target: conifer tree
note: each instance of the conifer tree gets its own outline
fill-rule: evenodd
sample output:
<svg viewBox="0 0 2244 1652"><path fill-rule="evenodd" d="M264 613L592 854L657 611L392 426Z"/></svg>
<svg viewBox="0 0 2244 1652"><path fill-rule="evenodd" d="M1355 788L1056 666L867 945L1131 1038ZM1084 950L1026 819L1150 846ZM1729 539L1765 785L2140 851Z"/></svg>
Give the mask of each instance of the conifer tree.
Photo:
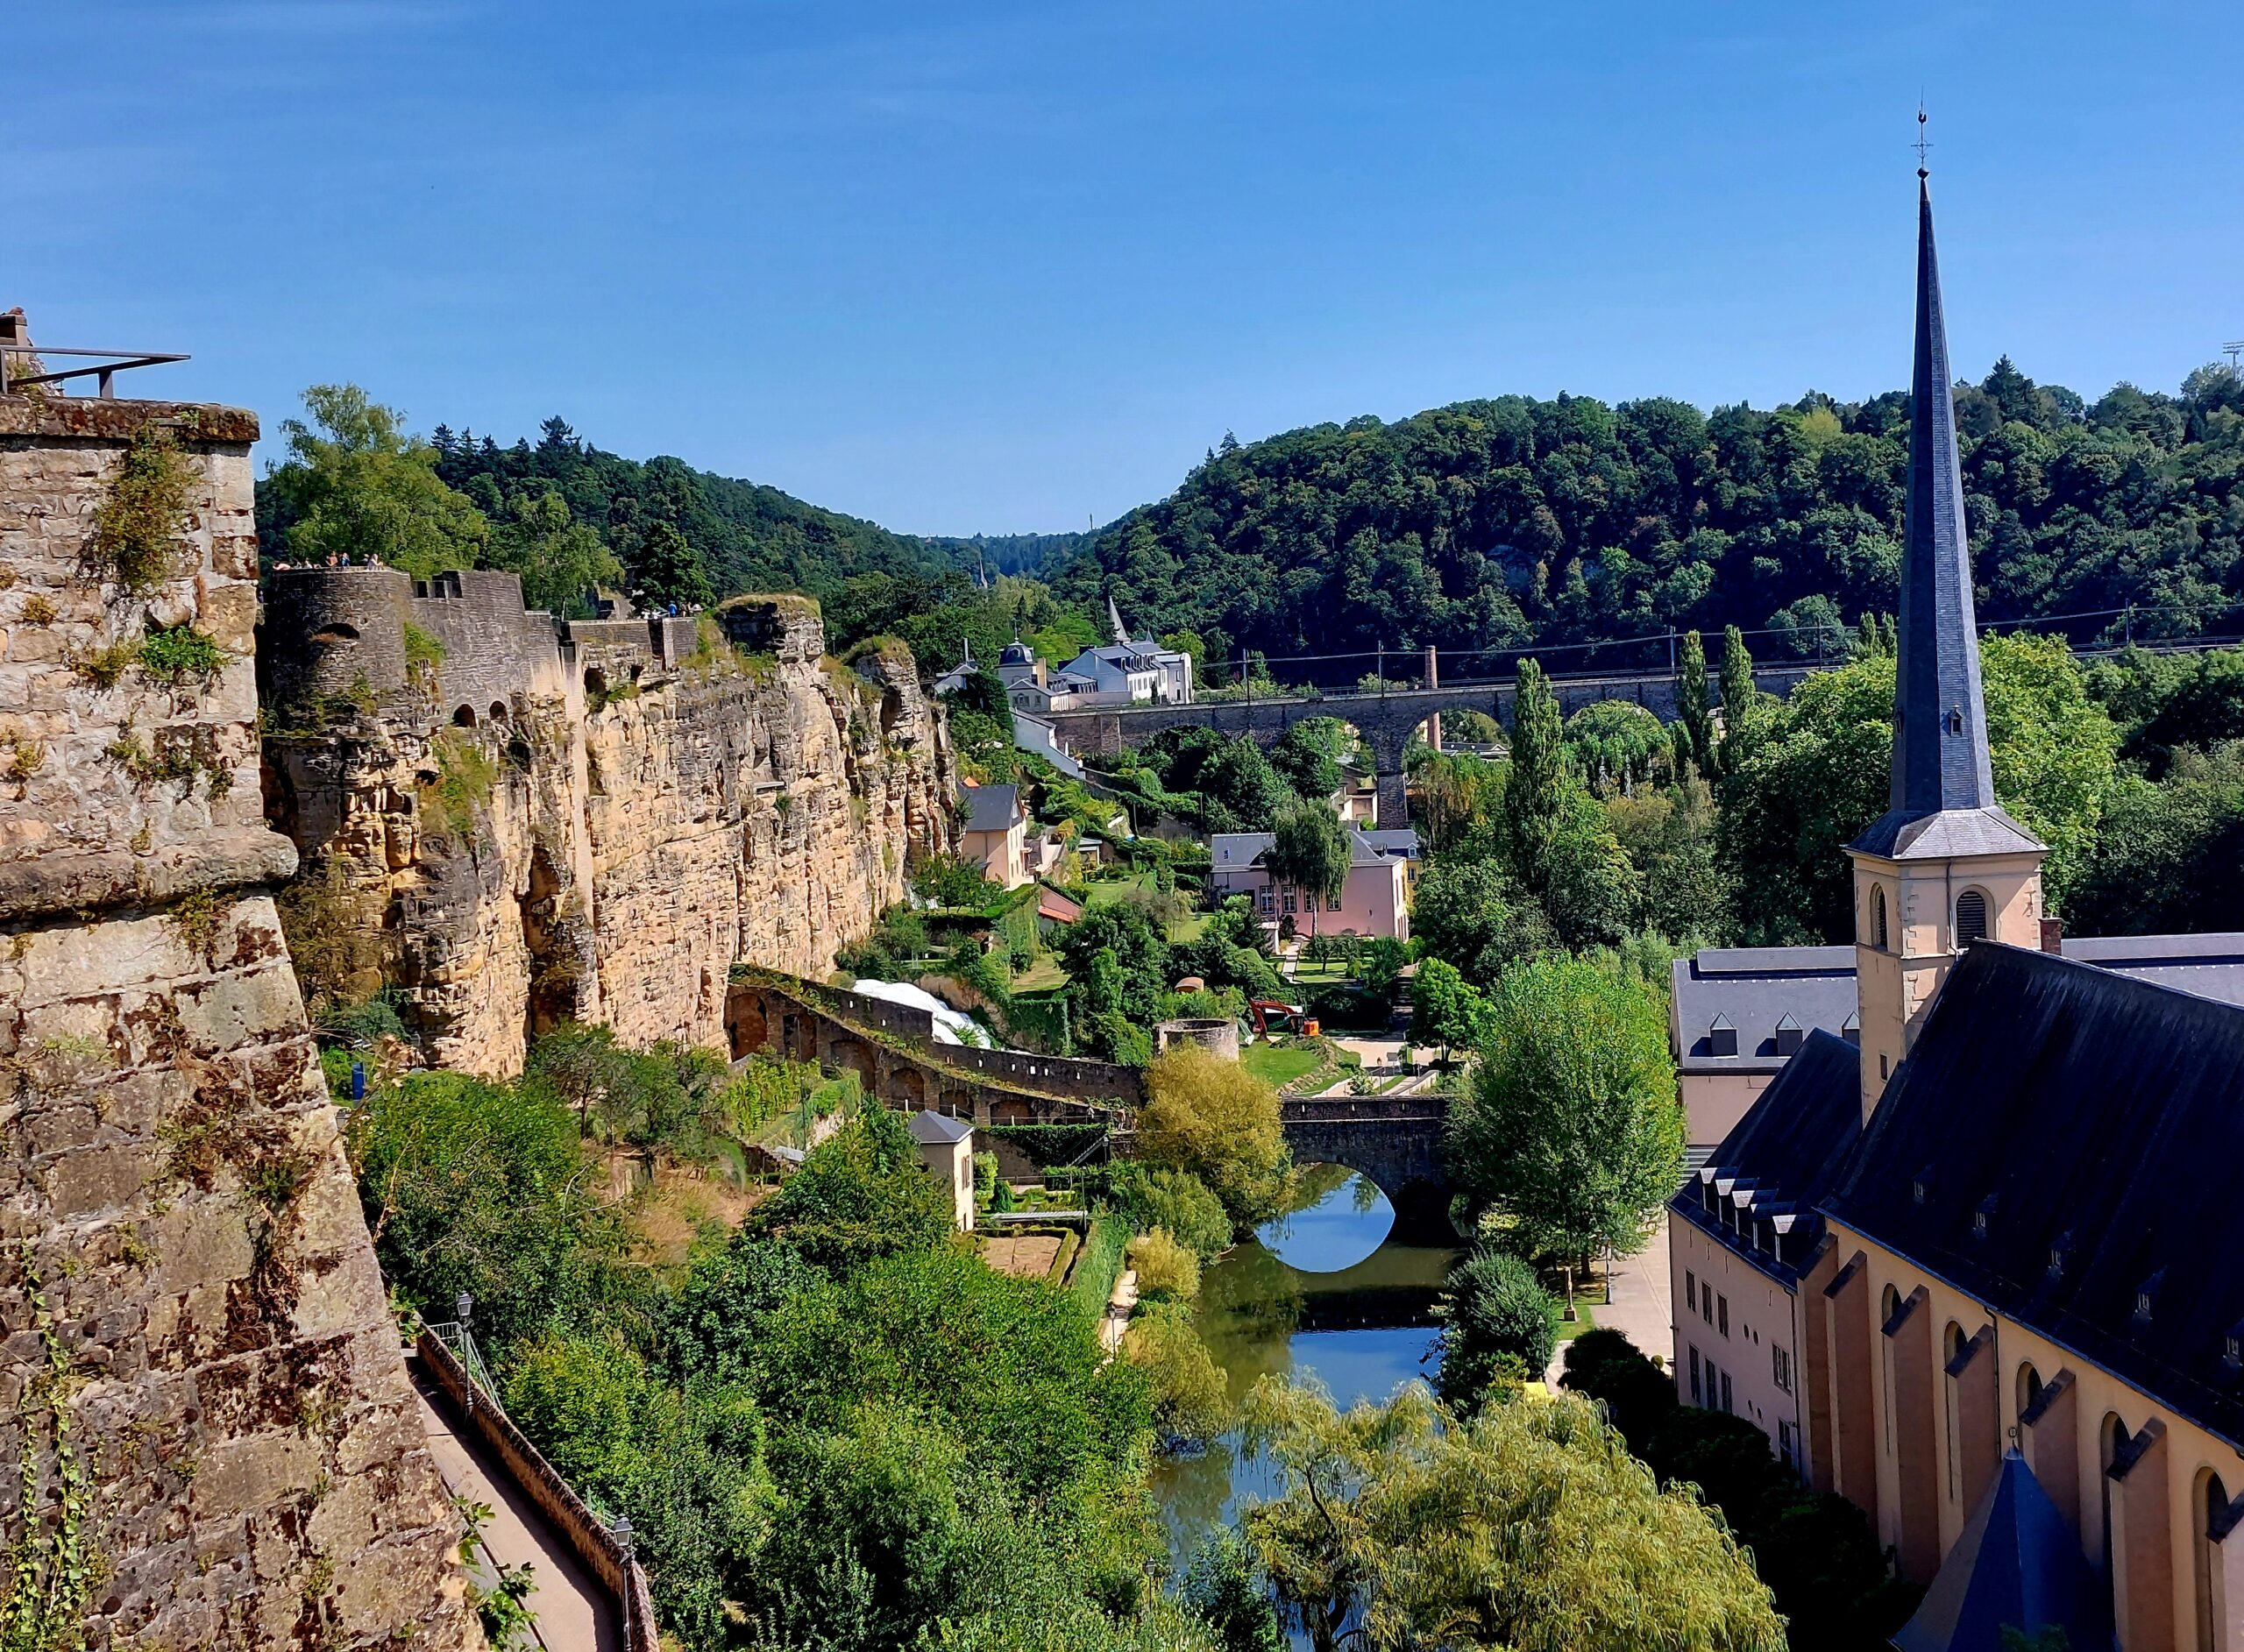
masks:
<svg viewBox="0 0 2244 1652"><path fill-rule="evenodd" d="M1563 725L1557 701L1540 667L1531 659L1521 661L1515 705L1510 772L1504 799L1505 834L1516 875L1530 882L1555 835L1565 805Z"/></svg>
<svg viewBox="0 0 2244 1652"><path fill-rule="evenodd" d="M1678 695L1679 720L1689 734L1692 758L1703 775L1711 777L1719 773L1713 736L1711 698L1703 646L1700 634L1695 630L1685 633L1681 639Z"/></svg>
<svg viewBox="0 0 2244 1652"><path fill-rule="evenodd" d="M1723 773L1735 772L1749 754L1749 717L1759 697L1753 673L1753 663L1739 627L1734 625L1726 627L1720 678L1723 719L1723 732L1720 754Z"/></svg>

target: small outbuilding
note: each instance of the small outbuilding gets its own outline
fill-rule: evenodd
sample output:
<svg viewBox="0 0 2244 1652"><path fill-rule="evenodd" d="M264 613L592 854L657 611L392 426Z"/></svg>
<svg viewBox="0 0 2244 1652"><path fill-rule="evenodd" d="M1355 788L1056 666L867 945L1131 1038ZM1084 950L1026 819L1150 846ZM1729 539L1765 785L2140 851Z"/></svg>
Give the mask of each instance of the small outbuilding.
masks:
<svg viewBox="0 0 2244 1652"><path fill-rule="evenodd" d="M933 1111L920 1111L912 1116L907 1124L930 1173L951 1189L955 1224L961 1231L973 1231L975 1223L972 1124Z"/></svg>

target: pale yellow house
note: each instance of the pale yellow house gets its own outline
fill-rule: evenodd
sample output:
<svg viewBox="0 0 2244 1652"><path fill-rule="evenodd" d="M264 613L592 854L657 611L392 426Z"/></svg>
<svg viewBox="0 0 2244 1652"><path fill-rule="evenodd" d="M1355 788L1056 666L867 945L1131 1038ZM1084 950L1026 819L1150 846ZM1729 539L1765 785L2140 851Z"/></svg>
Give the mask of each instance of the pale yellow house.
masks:
<svg viewBox="0 0 2244 1652"><path fill-rule="evenodd" d="M971 1232L975 1227L972 1124L933 1111L914 1113L907 1123L928 1173L950 1191L955 1224L962 1232Z"/></svg>

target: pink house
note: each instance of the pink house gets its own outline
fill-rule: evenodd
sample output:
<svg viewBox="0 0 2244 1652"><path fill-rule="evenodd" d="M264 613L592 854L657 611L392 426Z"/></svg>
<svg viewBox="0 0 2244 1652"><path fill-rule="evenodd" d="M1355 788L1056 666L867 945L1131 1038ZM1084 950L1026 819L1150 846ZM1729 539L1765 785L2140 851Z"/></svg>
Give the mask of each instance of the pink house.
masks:
<svg viewBox="0 0 2244 1652"><path fill-rule="evenodd" d="M1243 894L1253 898L1257 916L1275 927L1289 916L1301 933L1409 939L1409 910L1420 847L1414 829L1366 831L1350 828L1351 865L1341 894L1324 899L1273 882L1263 860L1275 840L1272 833L1217 833L1211 838L1211 890L1218 899Z"/></svg>

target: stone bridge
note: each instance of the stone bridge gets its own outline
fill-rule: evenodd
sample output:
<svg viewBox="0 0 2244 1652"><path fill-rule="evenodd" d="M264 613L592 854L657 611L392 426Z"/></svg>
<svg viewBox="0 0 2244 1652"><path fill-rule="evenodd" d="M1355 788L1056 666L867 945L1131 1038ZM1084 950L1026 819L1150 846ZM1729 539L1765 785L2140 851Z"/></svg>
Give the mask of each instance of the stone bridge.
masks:
<svg viewBox="0 0 2244 1652"><path fill-rule="evenodd" d="M1283 1097L1281 1110L1285 1138L1296 1164L1330 1163L1357 1172L1379 1186L1395 1209L1396 1237L1412 1244L1454 1244L1458 1237L1449 1213L1452 1195L1443 1152L1447 1097L1427 1089L1396 1095Z"/></svg>
<svg viewBox="0 0 2244 1652"><path fill-rule="evenodd" d="M1466 709L1484 712L1508 727L1517 680L1503 678L1439 685L1436 670L1434 685L1402 687L1388 691L1245 698L1050 713L1045 716L1078 756L1096 760L1141 744L1163 729L1181 726L1207 727L1228 734L1249 736L1266 748L1275 743L1293 724L1309 717L1338 717L1353 726L1373 754L1377 775L1379 821L1383 826L1408 824L1403 758L1411 736L1431 719ZM1563 715L1601 701L1618 699L1642 705L1669 723L1678 715L1678 677L1665 674L1553 677L1551 682ZM1785 696L1817 667L1804 663L1756 668L1756 682L1765 691Z"/></svg>

